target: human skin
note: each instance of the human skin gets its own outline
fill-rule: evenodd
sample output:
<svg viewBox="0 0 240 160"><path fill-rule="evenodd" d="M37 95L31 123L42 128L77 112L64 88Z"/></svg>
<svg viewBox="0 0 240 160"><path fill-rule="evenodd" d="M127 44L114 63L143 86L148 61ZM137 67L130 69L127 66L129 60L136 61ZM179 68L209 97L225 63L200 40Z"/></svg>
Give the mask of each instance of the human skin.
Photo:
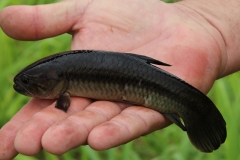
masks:
<svg viewBox="0 0 240 160"><path fill-rule="evenodd" d="M84 0L66 0L54 4L31 6L11 6L2 10L0 14L0 26L7 35L17 40L37 40L59 35L67 32L73 36L71 50L94 49L142 54L172 65L171 67L160 67L179 77L205 93L209 91L215 80L239 70L239 39L236 15L240 15L237 11L232 15L232 8L240 2L236 1L217 0L213 2L202 0L187 0L172 4L167 4L158 0L100 0L96 1ZM19 153L27 155L34 155L43 149L54 154L62 154L73 148L86 144L96 150L105 150L123 144L139 137L170 125L172 123L158 112L139 106L130 106L126 104L106 101L93 101L87 98L73 97L69 111L65 113L55 108L55 100L45 100L33 98L6 124L0 129L0 159L12 159ZM220 9L224 7L224 12ZM230 4L234 6L226 6Z"/></svg>

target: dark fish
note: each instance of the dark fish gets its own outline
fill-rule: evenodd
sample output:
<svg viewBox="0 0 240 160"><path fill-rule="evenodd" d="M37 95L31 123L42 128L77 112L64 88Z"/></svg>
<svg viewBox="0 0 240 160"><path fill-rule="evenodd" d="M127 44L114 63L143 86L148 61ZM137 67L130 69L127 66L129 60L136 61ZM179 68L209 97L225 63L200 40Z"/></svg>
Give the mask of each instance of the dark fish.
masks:
<svg viewBox="0 0 240 160"><path fill-rule="evenodd" d="M201 151L206 152L210 152L219 148L226 138L226 124L221 114L210 99L198 90L177 77L151 64L171 66L167 64L145 56L127 53L87 50L65 52L53 55L40 60L30 65L17 74L14 80L14 89L18 92L24 95L35 97L48 99L57 98L56 108L67 111L70 104L70 96L78 96L91 98L101 100L118 101L122 101L143 106L157 111L163 114L180 127L182 130L187 131L189 138L195 147ZM184 123L181 122L180 117Z"/></svg>

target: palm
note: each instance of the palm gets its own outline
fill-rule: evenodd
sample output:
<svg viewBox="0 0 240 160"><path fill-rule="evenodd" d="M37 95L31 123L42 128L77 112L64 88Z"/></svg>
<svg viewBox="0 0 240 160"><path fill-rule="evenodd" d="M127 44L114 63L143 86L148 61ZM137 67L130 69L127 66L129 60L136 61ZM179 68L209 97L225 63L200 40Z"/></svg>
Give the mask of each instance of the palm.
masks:
<svg viewBox="0 0 240 160"><path fill-rule="evenodd" d="M135 0L137 1L126 2L126 5L135 6L131 8L121 7L117 7L124 3L123 1L113 2L117 5L111 9L111 2L107 5L101 5L101 1L97 1L85 9L86 13L81 17L76 22L73 26L74 32L73 36L72 49L95 49L137 53L146 55L155 58L172 65L172 67L163 67L168 71L182 78L201 90L206 93L210 88L213 82L216 77L209 77L208 75L216 76L216 70L206 70L212 67L208 60L210 54L214 57L219 51L217 44L205 28L201 26L186 13L179 9L182 6L174 5L169 5L162 2L148 3L150 2ZM94 12L97 10L101 10L101 12ZM218 63L216 58L214 60Z"/></svg>
<svg viewBox="0 0 240 160"><path fill-rule="evenodd" d="M59 34L67 31L73 34L72 49L97 49L144 54L172 65L171 67L164 67L164 69L180 77L205 93L209 90L218 73L216 69L220 59L215 58L219 52L217 45L213 38L207 33L208 24L203 24L204 27L200 26L197 19L191 19L187 9L178 4L169 5L159 1L150 1L136 0L123 2L125 1L104 1L94 1L86 5L80 4L86 2L65 1L58 4L61 5L64 3L74 7L74 9L70 8L71 13L67 15L65 10L61 15L64 19L69 19L69 24L58 24L61 26L59 30L46 29L46 32L38 37L34 34L23 34L11 33L11 29L6 28L5 32L14 38L23 39L39 39ZM91 100L82 98L73 98L68 114L66 114L54 108L53 100L45 100L33 99L18 113L13 118L8 124L4 126L0 133L0 137L8 135L10 131L7 130L13 126L15 127L11 131L11 140L4 142L10 146L7 156L12 157L19 152L26 154L35 154L43 148L52 153L60 154L65 152L74 147L78 146L87 142L90 146L96 149L107 149L127 142L142 135L164 127L169 125L169 121L160 114L154 111L141 107L134 106L127 108L126 104L117 103L102 101L92 102ZM45 17L46 25L52 20ZM39 32L40 28L35 29ZM31 140L27 137L33 137ZM5 26L2 24L3 30Z"/></svg>

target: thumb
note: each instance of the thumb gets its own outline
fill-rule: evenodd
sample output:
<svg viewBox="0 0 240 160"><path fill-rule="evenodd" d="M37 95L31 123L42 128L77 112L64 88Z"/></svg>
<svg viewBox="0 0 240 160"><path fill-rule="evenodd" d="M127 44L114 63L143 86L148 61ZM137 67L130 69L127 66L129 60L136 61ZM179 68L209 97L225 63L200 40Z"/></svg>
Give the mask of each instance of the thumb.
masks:
<svg viewBox="0 0 240 160"><path fill-rule="evenodd" d="M84 1L69 1L64 1L52 4L43 5L29 6L23 6L25 5L17 6L11 6L4 9L0 12L0 25L3 31L9 36L16 39L23 40L37 40L55 36L68 32L70 32L77 19L82 18L78 16L83 14L84 9L88 2Z"/></svg>

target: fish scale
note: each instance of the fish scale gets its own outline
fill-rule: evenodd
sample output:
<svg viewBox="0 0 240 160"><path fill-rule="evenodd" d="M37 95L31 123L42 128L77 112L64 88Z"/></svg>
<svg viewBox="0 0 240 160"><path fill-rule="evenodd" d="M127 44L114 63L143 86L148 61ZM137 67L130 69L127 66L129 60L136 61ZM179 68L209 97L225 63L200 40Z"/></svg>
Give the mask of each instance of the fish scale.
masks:
<svg viewBox="0 0 240 160"><path fill-rule="evenodd" d="M190 140L196 148L203 152L211 152L219 148L226 138L226 123L221 114L211 100L198 90L174 75L155 66L158 65L170 66L167 64L149 57L135 54L92 50L80 50L78 51L70 51L57 54L44 58L28 66L17 74L14 79L14 89L18 92L25 95L35 97L48 99L57 98L56 108L60 109L66 112L70 105L70 96L77 96L90 98L98 100L121 101L149 108L157 111L161 113L187 133Z"/></svg>

